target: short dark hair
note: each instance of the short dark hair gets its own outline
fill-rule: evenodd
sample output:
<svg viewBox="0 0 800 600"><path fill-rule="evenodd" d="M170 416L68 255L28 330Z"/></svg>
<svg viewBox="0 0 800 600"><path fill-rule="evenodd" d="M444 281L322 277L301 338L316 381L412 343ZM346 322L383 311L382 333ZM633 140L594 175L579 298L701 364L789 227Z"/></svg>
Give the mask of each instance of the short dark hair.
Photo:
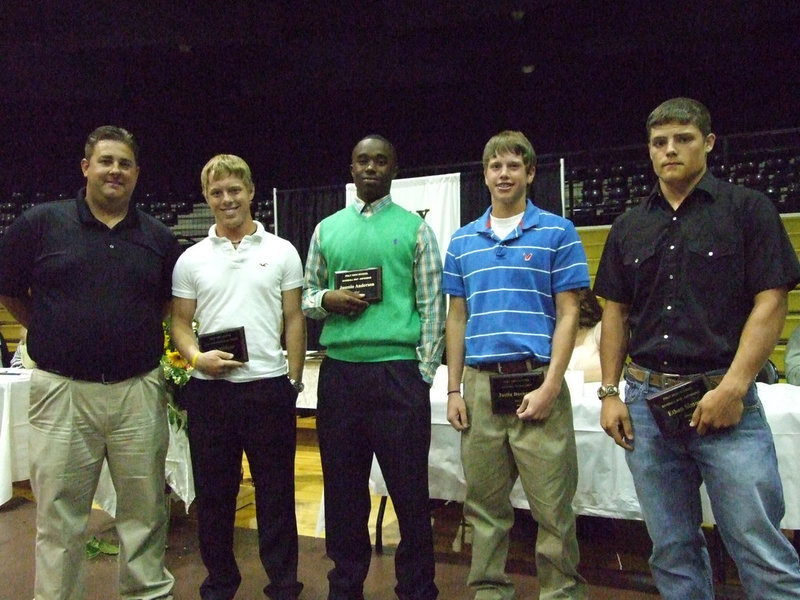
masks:
<svg viewBox="0 0 800 600"><path fill-rule="evenodd" d="M98 142L104 140L108 140L117 141L123 143L129 147L133 153L135 162L138 164L138 154L139 150L138 145L134 137L130 132L123 128L115 126L106 125L97 128L90 134L85 143L84 156L86 160L90 159Z"/></svg>
<svg viewBox="0 0 800 600"><path fill-rule="evenodd" d="M376 133L372 133L367 135L363 137L354 145L353 150L359 144L364 141L370 139L378 140L382 142L388 147L392 154L395 164L397 163L397 155L396 150L394 146L388 139L381 135Z"/></svg>
<svg viewBox="0 0 800 600"><path fill-rule="evenodd" d="M709 110L700 102L690 98L678 97L663 102L650 113L646 122L647 136L649 141L652 128L658 126L671 123L690 124L696 126L700 131L704 138L711 133L711 118Z"/></svg>
<svg viewBox="0 0 800 600"><path fill-rule="evenodd" d="M490 160L494 157L508 152L522 157L526 171L530 172L531 168L536 166L536 155L531 143L525 135L519 131L505 130L492 137L487 143L484 149L482 160L484 171L486 169Z"/></svg>

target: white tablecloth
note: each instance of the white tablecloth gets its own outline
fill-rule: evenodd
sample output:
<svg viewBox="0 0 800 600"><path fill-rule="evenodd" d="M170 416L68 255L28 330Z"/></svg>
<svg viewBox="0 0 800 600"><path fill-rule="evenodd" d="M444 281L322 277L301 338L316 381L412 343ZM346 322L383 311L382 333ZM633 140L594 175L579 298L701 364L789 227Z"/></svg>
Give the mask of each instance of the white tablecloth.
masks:
<svg viewBox="0 0 800 600"><path fill-rule="evenodd" d="M0 504L7 502L13 495L12 482L29 479L28 442L28 409L31 371L20 369L2 369L0 376ZM176 431L170 425L170 442L166 460L165 471L167 483L176 495L184 502L187 509L194 499L194 486L188 442L185 431ZM104 462L94 501L113 516L116 508L116 495L107 466Z"/></svg>
<svg viewBox="0 0 800 600"><path fill-rule="evenodd" d="M596 396L597 382L583 383L582 372L567 372L567 382L571 391L579 468L578 486L573 503L576 514L625 519L641 519L641 513L629 469L625 461L624 450L616 445L601 428L599 422L600 404ZM800 387L783 384L769 385L758 383L758 391L773 433L784 490L787 511L781 525L787 529L800 529L800 392ZM439 367L431 392L432 418L432 438L429 459L429 475L430 497L463 502L465 495L465 481L460 459L460 435L446 421L446 367ZM370 483L373 493L386 496L387 490L377 462L373 461ZM518 508L529 508L520 484L517 480L511 495L512 504ZM704 521L711 523L713 519L707 497L703 493Z"/></svg>
<svg viewBox="0 0 800 600"><path fill-rule="evenodd" d="M30 385L30 371L19 369L1 369L0 374L0 505L13 498L12 482L28 479L29 475L28 456L28 400Z"/></svg>

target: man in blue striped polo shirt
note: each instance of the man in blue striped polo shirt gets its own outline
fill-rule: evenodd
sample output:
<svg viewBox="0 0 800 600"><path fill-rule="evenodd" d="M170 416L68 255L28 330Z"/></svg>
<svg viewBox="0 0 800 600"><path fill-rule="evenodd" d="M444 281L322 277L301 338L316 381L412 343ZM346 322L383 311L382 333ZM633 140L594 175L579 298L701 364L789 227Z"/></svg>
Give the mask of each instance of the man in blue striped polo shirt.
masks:
<svg viewBox="0 0 800 600"><path fill-rule="evenodd" d="M473 528L472 564L467 583L476 591L475 600L509 600L514 597L514 585L505 573L509 533L514 517L509 494L518 474L538 526L536 564L542 597L584 599L588 587L577 571L579 554L571 502L577 486L577 460L570 397L563 377L575 342L579 311L578 290L590 286L586 256L574 226L568 220L537 208L526 196L535 174L535 152L522 132L504 131L489 140L483 154L485 182L491 193L491 207L478 219L454 233L446 255L443 290L450 296L445 332L448 369L448 420L462 435L461 454L467 485L464 515ZM511 397L510 409L502 404Z"/></svg>

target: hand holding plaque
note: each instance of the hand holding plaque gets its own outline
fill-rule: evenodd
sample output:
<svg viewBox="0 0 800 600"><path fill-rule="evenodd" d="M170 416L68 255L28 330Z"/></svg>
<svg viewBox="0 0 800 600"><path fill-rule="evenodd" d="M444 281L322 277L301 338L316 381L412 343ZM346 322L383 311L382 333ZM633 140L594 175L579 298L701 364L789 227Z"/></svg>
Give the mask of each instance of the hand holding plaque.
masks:
<svg viewBox="0 0 800 600"><path fill-rule="evenodd" d="M206 352L214 349L233 354L232 360L244 363L249 360L244 327L237 327L204 334L198 336L198 341L201 352Z"/></svg>
<svg viewBox="0 0 800 600"><path fill-rule="evenodd" d="M367 268L354 270L336 271L334 275L335 285L336 289L348 289L358 293L364 294L363 300L370 302L379 302L382 298L382 271L381 267Z"/></svg>
<svg viewBox="0 0 800 600"><path fill-rule="evenodd" d="M707 377L701 376L683 382L647 396L646 400L655 421L664 436L675 436L693 430L690 426L691 418L698 404L703 397L712 387Z"/></svg>
<svg viewBox="0 0 800 600"><path fill-rule="evenodd" d="M520 406L525 395L541 386L544 380L544 373L540 370L537 371L511 374L499 374L490 376L490 391L492 406L492 413L497 414L515 414Z"/></svg>

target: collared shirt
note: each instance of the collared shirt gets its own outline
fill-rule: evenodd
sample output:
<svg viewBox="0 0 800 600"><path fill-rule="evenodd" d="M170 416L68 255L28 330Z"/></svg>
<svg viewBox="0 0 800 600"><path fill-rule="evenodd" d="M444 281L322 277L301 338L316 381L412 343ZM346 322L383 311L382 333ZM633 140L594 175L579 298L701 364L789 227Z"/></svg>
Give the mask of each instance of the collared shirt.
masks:
<svg viewBox="0 0 800 600"><path fill-rule="evenodd" d="M442 334L445 315L444 298L441 289L441 276L442 270L440 254L433 229L423 221L417 232L415 259L413 270L413 277L416 289L416 304L420 319L420 340L417 349L417 357L420 363L420 370L425 380L430 383L440 362L443 346ZM328 290L328 272L326 260L320 249L319 233L320 229L319 223L313 233L306 262L305 281L303 293L303 310L308 317L319 319L325 318L329 313L322 307L322 298ZM391 195L368 204L357 198L349 209L366 215L378 213L392 204Z"/></svg>
<svg viewBox="0 0 800 600"><path fill-rule="evenodd" d="M243 326L245 330L249 361L222 378L234 382L244 382L286 374L288 369L281 345L283 314L283 292L301 287L303 283L302 266L298 252L290 242L266 231L261 222L255 221L256 231L243 237L238 247L234 247L229 239L217 236L215 224L210 227L208 237L189 248L181 255L173 271L172 290L174 297L196 300L195 318L198 324L198 333L203 334ZM198 370L193 370L192 376L202 379L214 379Z"/></svg>
<svg viewBox="0 0 800 600"><path fill-rule="evenodd" d="M456 231L451 239L445 260L444 291L453 296L465 298L469 315L465 335L465 364L473 366L483 363L530 359L550 363L553 338L556 322L556 295L562 292L589 287L590 282L586 257L579 237L571 222L559 216L539 209L528 199L522 219L502 241L491 228L491 207L479 218Z"/></svg>
<svg viewBox="0 0 800 600"><path fill-rule="evenodd" d="M127 378L156 368L163 352L162 311L171 297L171 273L181 249L172 231L154 218L135 209L132 203L124 219L110 229L91 214L82 189L77 199L39 204L18 217L0 241L0 294L15 297L24 297L30 289L31 309L27 345L30 356L43 368L80 379L94 379L101 375L111 380Z"/></svg>
<svg viewBox="0 0 800 600"><path fill-rule="evenodd" d="M612 227L601 258L594 289L599 296L629 306L630 340L628 350L633 361L655 371L684 374L728 368L736 352L744 325L753 308L755 295L765 290L783 287L791 289L800 281L800 265L775 207L763 194L719 180L707 172L689 196L674 211L662 195L658 184L641 205L619 217Z"/></svg>

